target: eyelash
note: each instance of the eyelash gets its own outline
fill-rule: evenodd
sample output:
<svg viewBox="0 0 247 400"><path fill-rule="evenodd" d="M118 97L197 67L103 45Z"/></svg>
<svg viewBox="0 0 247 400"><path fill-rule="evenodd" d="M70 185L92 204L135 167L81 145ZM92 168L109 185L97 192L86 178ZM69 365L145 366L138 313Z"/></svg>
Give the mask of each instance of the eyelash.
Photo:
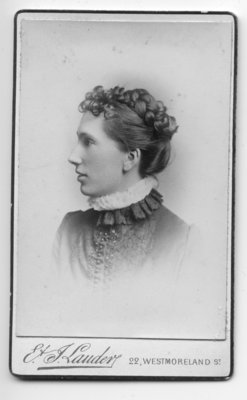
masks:
<svg viewBox="0 0 247 400"><path fill-rule="evenodd" d="M92 139L88 138L82 138L81 141L82 144L87 147L91 145L92 144L94 144L94 141Z"/></svg>

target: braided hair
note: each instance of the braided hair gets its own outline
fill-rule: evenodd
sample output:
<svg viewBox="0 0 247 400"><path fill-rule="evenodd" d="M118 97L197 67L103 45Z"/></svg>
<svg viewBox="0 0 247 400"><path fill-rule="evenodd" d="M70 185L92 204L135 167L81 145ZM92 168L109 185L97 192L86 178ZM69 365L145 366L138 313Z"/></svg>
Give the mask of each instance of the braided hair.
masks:
<svg viewBox="0 0 247 400"><path fill-rule="evenodd" d="M108 90L104 90L103 86L97 86L90 92L86 93L85 98L79 105L79 111L83 113L89 111L96 117L103 113L104 117L104 127L107 134L114 140L118 142L121 149L125 151L132 151L138 148L141 152L141 157L139 171L142 177L159 173L166 167L169 161L171 148L170 143L171 138L178 128L175 118L167 114L167 110L162 101L158 101L144 89L126 90L122 87L117 86Z"/></svg>

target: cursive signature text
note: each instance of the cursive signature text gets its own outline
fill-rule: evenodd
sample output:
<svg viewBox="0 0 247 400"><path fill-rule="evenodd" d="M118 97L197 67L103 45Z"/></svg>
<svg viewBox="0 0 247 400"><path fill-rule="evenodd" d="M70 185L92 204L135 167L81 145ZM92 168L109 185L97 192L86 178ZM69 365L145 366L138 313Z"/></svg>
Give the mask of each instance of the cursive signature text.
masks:
<svg viewBox="0 0 247 400"><path fill-rule="evenodd" d="M48 369L47 366L54 366L51 368L70 368L74 366L88 368L92 367L99 368L112 368L116 361L122 357L122 354L114 354L109 346L99 353L92 350L92 345L89 343L84 343L80 344L70 343L57 348L52 348L50 344L46 345L43 343L39 343L24 356L23 361L25 363L33 363L38 361L40 366L40 362L47 367L43 367Z"/></svg>

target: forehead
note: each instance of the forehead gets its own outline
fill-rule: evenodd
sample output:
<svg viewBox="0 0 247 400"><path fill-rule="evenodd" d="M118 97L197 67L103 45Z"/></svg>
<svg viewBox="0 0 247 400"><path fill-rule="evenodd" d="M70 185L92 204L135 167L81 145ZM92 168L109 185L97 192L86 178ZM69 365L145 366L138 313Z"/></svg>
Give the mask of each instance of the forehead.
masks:
<svg viewBox="0 0 247 400"><path fill-rule="evenodd" d="M86 133L91 134L106 134L104 127L104 117L101 113L100 115L96 117L91 112L87 112L82 115L79 125L78 130L78 134Z"/></svg>
<svg viewBox="0 0 247 400"><path fill-rule="evenodd" d="M104 119L104 114L100 114L99 116L95 116L90 112L87 111L82 115L77 132L78 137L84 136L88 136L95 140L102 148L117 148L120 152L125 152L125 146L124 150L121 142L117 139L117 135L112 135L111 133L107 133L107 126L108 120Z"/></svg>

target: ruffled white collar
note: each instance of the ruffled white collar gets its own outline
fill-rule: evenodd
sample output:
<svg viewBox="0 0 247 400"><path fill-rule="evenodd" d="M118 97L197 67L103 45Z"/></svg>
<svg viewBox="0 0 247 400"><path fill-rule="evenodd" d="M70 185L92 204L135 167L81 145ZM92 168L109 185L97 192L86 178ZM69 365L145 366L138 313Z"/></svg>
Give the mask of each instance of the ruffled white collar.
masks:
<svg viewBox="0 0 247 400"><path fill-rule="evenodd" d="M88 201L90 207L97 211L108 210L114 210L124 208L129 206L140 201L146 197L150 193L152 189L157 188L158 184L158 179L152 176L149 176L139 181L133 185L125 191L121 192L116 192L108 195L102 196L95 198L89 198Z"/></svg>

